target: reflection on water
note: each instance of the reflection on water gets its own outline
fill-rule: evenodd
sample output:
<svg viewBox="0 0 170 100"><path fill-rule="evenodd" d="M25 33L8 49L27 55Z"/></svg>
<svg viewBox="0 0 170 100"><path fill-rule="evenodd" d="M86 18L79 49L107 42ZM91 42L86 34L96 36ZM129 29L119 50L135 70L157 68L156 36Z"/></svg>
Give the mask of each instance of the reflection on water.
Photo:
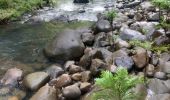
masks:
<svg viewBox="0 0 170 100"><path fill-rule="evenodd" d="M76 28L82 26L86 26L90 24L87 22L67 23L56 22L50 23L51 22L47 23L43 23L27 24L13 24L4 26L0 26L0 76L3 75L6 70L12 67L18 67L22 69L26 72L32 72L32 71L41 69L44 67L46 67L46 60L43 56L42 51L42 49L48 41L52 39L56 34L67 28Z"/></svg>

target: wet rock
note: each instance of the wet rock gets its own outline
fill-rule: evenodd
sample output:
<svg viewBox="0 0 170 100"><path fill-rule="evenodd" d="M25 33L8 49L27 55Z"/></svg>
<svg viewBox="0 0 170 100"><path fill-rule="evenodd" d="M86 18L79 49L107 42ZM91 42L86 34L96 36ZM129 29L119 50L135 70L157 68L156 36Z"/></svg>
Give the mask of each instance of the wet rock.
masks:
<svg viewBox="0 0 170 100"><path fill-rule="evenodd" d="M66 74L63 74L56 79L51 80L49 84L51 85L55 85L56 88L60 88L66 86L68 86L72 81L70 75Z"/></svg>
<svg viewBox="0 0 170 100"><path fill-rule="evenodd" d="M79 72L83 71L81 70L83 69L79 66L75 65L70 65L68 69L69 69L69 73L72 74Z"/></svg>
<svg viewBox="0 0 170 100"><path fill-rule="evenodd" d="M82 77L81 81L84 82L88 82L91 78L91 71L85 71L81 72Z"/></svg>
<svg viewBox="0 0 170 100"><path fill-rule="evenodd" d="M75 64L75 61L66 61L66 63L64 65L64 69L67 70L68 70L69 66Z"/></svg>
<svg viewBox="0 0 170 100"><path fill-rule="evenodd" d="M90 69L91 73L94 75L95 75L99 74L102 70L106 70L108 66L108 65L101 60L99 59L93 59L92 62Z"/></svg>
<svg viewBox="0 0 170 100"><path fill-rule="evenodd" d="M91 88L91 83L85 82L81 83L80 84L80 89L84 94L84 92L88 92Z"/></svg>
<svg viewBox="0 0 170 100"><path fill-rule="evenodd" d="M164 81L157 79L151 79L149 82L149 89L150 89L156 94L170 93L170 89L167 89L169 88L165 85Z"/></svg>
<svg viewBox="0 0 170 100"><path fill-rule="evenodd" d="M95 38L93 34L91 33L83 33L81 36L83 43L88 46L92 46L94 41L94 37Z"/></svg>
<svg viewBox="0 0 170 100"><path fill-rule="evenodd" d="M155 94L151 96L148 100L170 100L170 94L168 93L164 93L166 94Z"/></svg>
<svg viewBox="0 0 170 100"><path fill-rule="evenodd" d="M55 78L59 76L64 73L64 71L61 67L56 65L54 65L50 66L49 68L47 68L46 72L49 74L51 79Z"/></svg>
<svg viewBox="0 0 170 100"><path fill-rule="evenodd" d="M50 78L48 74L44 72L35 72L30 74L29 74L24 78L23 82L25 86L29 89L33 91L38 89L42 86L46 84L49 80L49 78Z"/></svg>
<svg viewBox="0 0 170 100"><path fill-rule="evenodd" d="M162 80L166 80L167 78L166 74L163 72L155 72L154 77Z"/></svg>
<svg viewBox="0 0 170 100"><path fill-rule="evenodd" d="M147 65L149 58L146 50L142 48L136 48L136 54L133 56L132 57L135 63L135 67L139 69L143 68Z"/></svg>
<svg viewBox="0 0 170 100"><path fill-rule="evenodd" d="M149 77L153 77L155 72L155 67L153 65L149 64L148 64L146 68L146 75Z"/></svg>
<svg viewBox="0 0 170 100"><path fill-rule="evenodd" d="M18 83L22 78L23 73L22 70L21 70L17 68L11 68L10 70L9 68L3 77L0 81L1 84L5 85L9 85L16 86Z"/></svg>
<svg viewBox="0 0 170 100"><path fill-rule="evenodd" d="M81 92L78 86L74 85L69 85L71 86L68 86L62 89L63 96L69 100L73 100L77 99L81 96Z"/></svg>
<svg viewBox="0 0 170 100"><path fill-rule="evenodd" d="M57 100L57 93L55 88L54 87L50 87L48 84L42 87L32 96L30 100Z"/></svg>
<svg viewBox="0 0 170 100"><path fill-rule="evenodd" d="M121 57L117 57L114 62L115 62L115 65L119 67L120 66L125 68L130 71L133 67L134 63L134 62L132 58L128 56L125 56Z"/></svg>
<svg viewBox="0 0 170 100"><path fill-rule="evenodd" d="M65 61L66 60L70 60L78 58L82 56L85 48L83 42L81 41L80 34L79 32L71 30L67 29L69 30L66 30L60 34L59 34L48 44L47 45L44 50L45 56L49 58L49 59L54 61L59 60Z"/></svg>
<svg viewBox="0 0 170 100"><path fill-rule="evenodd" d="M76 73L72 75L71 78L76 81L80 81L82 77L81 73Z"/></svg>
<svg viewBox="0 0 170 100"><path fill-rule="evenodd" d="M98 21L97 20L96 27L96 33L103 32L107 32L111 31L111 26L109 21L108 20L104 20L102 19Z"/></svg>
<svg viewBox="0 0 170 100"><path fill-rule="evenodd" d="M126 40L131 40L135 39L140 40L145 40L146 38L146 36L142 35L140 32L126 28L124 29L122 29L120 33L120 35L121 39Z"/></svg>
<svg viewBox="0 0 170 100"><path fill-rule="evenodd" d="M159 13L148 13L148 17L147 20L150 21L159 21Z"/></svg>

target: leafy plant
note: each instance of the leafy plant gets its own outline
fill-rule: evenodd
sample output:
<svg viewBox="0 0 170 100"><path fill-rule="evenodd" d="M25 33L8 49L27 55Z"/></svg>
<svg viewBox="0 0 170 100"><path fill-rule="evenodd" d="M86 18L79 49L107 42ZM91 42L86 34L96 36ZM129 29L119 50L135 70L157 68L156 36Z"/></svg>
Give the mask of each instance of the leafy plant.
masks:
<svg viewBox="0 0 170 100"><path fill-rule="evenodd" d="M144 48L148 50L150 50L152 47L153 42L146 41L132 40L128 42L130 43L129 44L133 46L138 46Z"/></svg>
<svg viewBox="0 0 170 100"><path fill-rule="evenodd" d="M112 23L114 18L117 16L117 12L116 14L115 10L110 10L112 11L108 11L106 14L107 17L110 22Z"/></svg>
<svg viewBox="0 0 170 100"><path fill-rule="evenodd" d="M136 98L140 97L132 91L130 90L138 84L140 83L144 83L144 79L143 77L128 75L128 74L127 70L122 67L120 67L114 75L111 72L107 71L103 71L100 78L97 78L95 82L96 86L97 86L101 89L100 90L95 92L92 97L94 98L91 100L139 100Z"/></svg>
<svg viewBox="0 0 170 100"><path fill-rule="evenodd" d="M158 46L153 46L151 50L152 51L158 54L159 55L163 52L168 52L170 49L170 45L162 45Z"/></svg>

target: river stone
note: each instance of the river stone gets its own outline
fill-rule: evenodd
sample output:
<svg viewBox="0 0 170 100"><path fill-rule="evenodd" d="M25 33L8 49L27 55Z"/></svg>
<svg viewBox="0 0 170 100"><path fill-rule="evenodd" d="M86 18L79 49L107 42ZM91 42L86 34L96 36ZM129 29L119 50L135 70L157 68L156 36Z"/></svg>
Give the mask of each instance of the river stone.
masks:
<svg viewBox="0 0 170 100"><path fill-rule="evenodd" d="M76 73L72 75L71 74L71 78L76 81L80 81L82 77L81 73Z"/></svg>
<svg viewBox="0 0 170 100"><path fill-rule="evenodd" d="M136 52L136 54L132 56L133 59L135 63L135 67L139 69L143 68L147 65L149 58L146 50L140 47L136 47L138 48L135 48Z"/></svg>
<svg viewBox="0 0 170 100"><path fill-rule="evenodd" d="M159 13L148 13L148 17L147 20L150 21L159 21L160 17L159 19Z"/></svg>
<svg viewBox="0 0 170 100"><path fill-rule="evenodd" d="M96 27L96 31L97 33L102 32L107 32L111 31L111 25L109 21L108 20L104 20L102 19L98 21L97 20Z"/></svg>
<svg viewBox="0 0 170 100"><path fill-rule="evenodd" d="M155 94L153 95L149 98L146 100L170 100L170 94L168 93L164 93L166 94Z"/></svg>
<svg viewBox="0 0 170 100"><path fill-rule="evenodd" d="M150 89L156 94L170 93L170 89L166 86L164 82L165 82L165 81L157 79L151 79L149 82L148 87L149 85L149 89Z"/></svg>
<svg viewBox="0 0 170 100"><path fill-rule="evenodd" d="M162 80L166 80L167 78L166 74L163 72L156 72L154 75L154 77Z"/></svg>
<svg viewBox="0 0 170 100"><path fill-rule="evenodd" d="M66 98L68 99L66 100L73 100L77 99L81 96L81 92L78 86L74 85L69 85L71 86L68 86L62 89L63 96Z"/></svg>
<svg viewBox="0 0 170 100"><path fill-rule="evenodd" d="M33 91L38 89L42 86L46 84L49 80L50 77L49 76L46 72L36 72L29 74L24 78L23 82L25 86L29 89Z"/></svg>
<svg viewBox="0 0 170 100"><path fill-rule="evenodd" d="M154 5L149 1L145 1L141 3L141 8L148 11L154 11L155 9Z"/></svg>
<svg viewBox="0 0 170 100"><path fill-rule="evenodd" d="M66 74L63 74L56 79L54 79L50 81L50 85L55 85L56 88L60 88L66 86L68 86L72 81L70 75Z"/></svg>
<svg viewBox="0 0 170 100"><path fill-rule="evenodd" d="M30 100L58 100L57 97L57 93L55 88L51 87L47 84L48 85L46 85L42 87L32 96Z"/></svg>
<svg viewBox="0 0 170 100"><path fill-rule="evenodd" d="M92 74L93 75L97 75L103 70L104 70L108 69L108 65L101 60L99 59L93 59L91 65L90 70Z"/></svg>
<svg viewBox="0 0 170 100"><path fill-rule="evenodd" d="M124 57L117 57L114 62L115 62L115 65L119 67L119 66L122 67L123 67L130 71L133 67L134 63L133 59L131 57L127 56L122 56Z"/></svg>
<svg viewBox="0 0 170 100"><path fill-rule="evenodd" d="M79 66L75 65L70 65L68 69L70 74L74 74L75 73L83 71L81 70L83 69Z"/></svg>
<svg viewBox="0 0 170 100"><path fill-rule="evenodd" d="M68 29L63 32L59 34L57 34L57 35L52 41L48 43L44 50L45 56L49 58L51 60L55 61L59 60L63 61L70 60L81 57L83 54L85 48L83 42L81 41L80 34L78 31L76 31Z"/></svg>
<svg viewBox="0 0 170 100"><path fill-rule="evenodd" d="M52 65L48 68L47 68L46 72L49 74L51 79L55 78L64 73L64 71L60 66L54 65Z"/></svg>
<svg viewBox="0 0 170 100"><path fill-rule="evenodd" d="M129 46L131 45L127 42L121 39L118 39L115 41L116 49L127 48L131 47Z"/></svg>
<svg viewBox="0 0 170 100"><path fill-rule="evenodd" d="M89 3L89 0L75 0L72 2L77 3Z"/></svg>
<svg viewBox="0 0 170 100"><path fill-rule="evenodd" d="M145 40L146 38L146 36L142 35L143 34L135 30L127 29L129 28L125 28L121 30L120 35L121 39L126 40L134 40L132 39L141 40Z"/></svg>
<svg viewBox="0 0 170 100"><path fill-rule="evenodd" d="M118 50L114 52L113 51L112 58L114 62L117 57L129 56L128 55L128 54L125 50L119 49L121 50Z"/></svg>
<svg viewBox="0 0 170 100"><path fill-rule="evenodd" d="M83 43L88 46L92 46L94 41L94 37L95 38L93 34L91 33L83 33L81 36Z"/></svg>
<svg viewBox="0 0 170 100"><path fill-rule="evenodd" d="M162 71L168 74L170 74L170 61L167 62L165 62L163 67L162 65L163 68L162 69L164 70Z"/></svg>
<svg viewBox="0 0 170 100"><path fill-rule="evenodd" d="M91 71L85 71L81 72L82 77L81 81L84 82L88 82L91 78Z"/></svg>
<svg viewBox="0 0 170 100"><path fill-rule="evenodd" d="M155 68L152 64L148 64L146 68L146 75L149 77L153 77L154 76Z"/></svg>
<svg viewBox="0 0 170 100"><path fill-rule="evenodd" d="M0 81L1 84L6 85L10 85L15 86L19 83L17 82L20 81L22 77L23 73L22 70L21 70L17 68L11 68L10 70L9 68L3 77Z"/></svg>
<svg viewBox="0 0 170 100"><path fill-rule="evenodd" d="M85 82L81 83L80 84L80 89L84 94L84 92L88 92L91 88L91 83Z"/></svg>
<svg viewBox="0 0 170 100"><path fill-rule="evenodd" d="M97 50L101 52L102 53L102 57L101 57L103 61L107 64L112 64L113 63L112 56L112 52L111 52L108 50L104 48L98 48Z"/></svg>
<svg viewBox="0 0 170 100"><path fill-rule="evenodd" d="M170 38L169 38L166 36L160 36L154 40L154 44L157 45L166 45L170 44Z"/></svg>
<svg viewBox="0 0 170 100"><path fill-rule="evenodd" d="M75 64L75 61L66 61L66 63L64 65L64 69L67 70L68 70L69 66Z"/></svg>

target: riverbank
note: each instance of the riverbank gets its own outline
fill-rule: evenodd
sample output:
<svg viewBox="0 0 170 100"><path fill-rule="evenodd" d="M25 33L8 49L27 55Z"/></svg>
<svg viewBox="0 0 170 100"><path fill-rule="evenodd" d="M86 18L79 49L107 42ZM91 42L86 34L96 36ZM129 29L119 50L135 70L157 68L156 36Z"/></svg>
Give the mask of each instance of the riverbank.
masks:
<svg viewBox="0 0 170 100"><path fill-rule="evenodd" d="M169 85L170 79L170 45L169 27L166 33L163 28L159 28L155 27L159 24L159 13L149 0L142 2L131 2L127 3L121 2L117 3L115 8L116 16L111 24L106 15L104 14L99 14L98 19L93 25L86 28L70 29L66 29L55 36L44 47L43 52L46 59L52 63L43 70L41 70L27 74L23 74L25 70L14 68L9 69L1 80L0 97L5 98L12 100L28 99L33 100L92 100L91 95L99 88L95 86L95 78L99 78L101 71L106 70L111 72L114 74L119 67L121 66L126 69L127 69L130 75L139 76L143 76L149 81L144 84L139 84L135 87L133 91L142 95L141 100L169 100L170 94L170 83ZM14 92L10 95L9 90ZM19 91L17 87L19 86L20 90ZM29 94L31 92L34 94Z"/></svg>

